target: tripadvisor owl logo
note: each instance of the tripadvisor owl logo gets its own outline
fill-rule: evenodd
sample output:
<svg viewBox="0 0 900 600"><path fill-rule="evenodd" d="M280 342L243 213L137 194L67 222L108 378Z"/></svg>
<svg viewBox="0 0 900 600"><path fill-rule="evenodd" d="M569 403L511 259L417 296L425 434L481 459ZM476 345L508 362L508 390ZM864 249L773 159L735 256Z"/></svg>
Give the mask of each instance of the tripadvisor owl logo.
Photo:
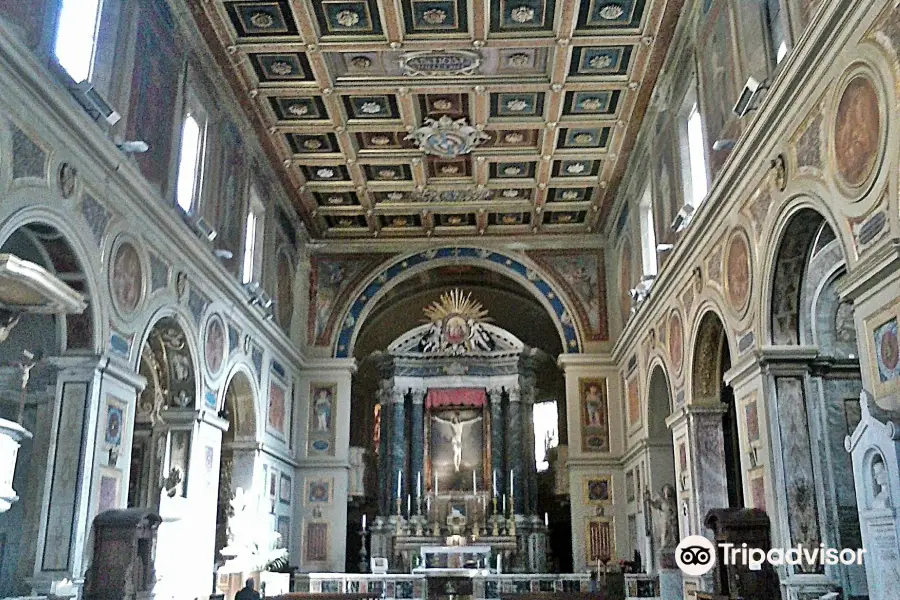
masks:
<svg viewBox="0 0 900 600"><path fill-rule="evenodd" d="M703 536L691 535L681 540L675 551L675 560L678 567L688 576L698 577L707 574L715 566L716 558L716 552L714 544Z"/></svg>

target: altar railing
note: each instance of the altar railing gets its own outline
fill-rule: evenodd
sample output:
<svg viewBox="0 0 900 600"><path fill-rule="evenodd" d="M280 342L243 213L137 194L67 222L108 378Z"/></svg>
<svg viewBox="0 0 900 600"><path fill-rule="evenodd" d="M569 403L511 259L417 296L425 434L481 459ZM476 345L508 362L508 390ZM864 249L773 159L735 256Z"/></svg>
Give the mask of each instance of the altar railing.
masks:
<svg viewBox="0 0 900 600"><path fill-rule="evenodd" d="M294 592L318 594L376 594L384 600L427 600L427 580L425 574L390 574L380 575L366 574L313 573L294 575ZM473 595L475 600L498 600L502 594L521 594L543 592L590 592L603 585L603 579L592 582L590 573L569 574L500 574L478 575L473 577ZM656 576L626 574L625 579L626 599L639 598L643 599L658 598L659 584Z"/></svg>

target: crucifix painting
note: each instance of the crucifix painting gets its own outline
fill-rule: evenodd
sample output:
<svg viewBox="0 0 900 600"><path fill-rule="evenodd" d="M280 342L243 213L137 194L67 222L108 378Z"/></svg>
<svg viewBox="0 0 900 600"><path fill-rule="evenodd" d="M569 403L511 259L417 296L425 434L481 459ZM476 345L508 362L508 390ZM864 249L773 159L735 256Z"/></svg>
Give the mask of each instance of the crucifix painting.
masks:
<svg viewBox="0 0 900 600"><path fill-rule="evenodd" d="M472 486L472 472L481 481L483 466L483 417L480 410L468 409L451 409L431 412L430 448L432 472L437 475L442 488L451 491L469 491Z"/></svg>

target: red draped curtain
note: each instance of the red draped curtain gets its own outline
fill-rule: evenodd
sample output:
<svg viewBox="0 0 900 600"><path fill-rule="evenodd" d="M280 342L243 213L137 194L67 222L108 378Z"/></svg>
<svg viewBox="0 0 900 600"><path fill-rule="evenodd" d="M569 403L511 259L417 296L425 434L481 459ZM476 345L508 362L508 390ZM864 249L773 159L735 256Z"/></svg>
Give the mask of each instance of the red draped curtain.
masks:
<svg viewBox="0 0 900 600"><path fill-rule="evenodd" d="M457 408L482 408L487 403L486 390L483 388L429 388L426 398L426 409Z"/></svg>

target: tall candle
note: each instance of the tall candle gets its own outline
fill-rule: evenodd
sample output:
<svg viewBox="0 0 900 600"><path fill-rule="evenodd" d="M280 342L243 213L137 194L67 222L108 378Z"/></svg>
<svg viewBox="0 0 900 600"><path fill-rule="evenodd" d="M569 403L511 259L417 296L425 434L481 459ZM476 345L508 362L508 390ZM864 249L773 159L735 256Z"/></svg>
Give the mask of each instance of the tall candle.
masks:
<svg viewBox="0 0 900 600"><path fill-rule="evenodd" d="M417 474L417 498L421 498L421 472L420 470Z"/></svg>
<svg viewBox="0 0 900 600"><path fill-rule="evenodd" d="M497 495L497 474L496 469L494 469L492 475L492 486L493 496L496 497Z"/></svg>
<svg viewBox="0 0 900 600"><path fill-rule="evenodd" d="M435 473L434 480L434 494L436 498L438 494L438 477L437 473Z"/></svg>
<svg viewBox="0 0 900 600"><path fill-rule="evenodd" d="M549 525L549 521L548 514L546 511L544 517L545 527L548 527Z"/></svg>
<svg viewBox="0 0 900 600"><path fill-rule="evenodd" d="M477 494L477 486L476 473L474 469L472 474L473 486L473 494Z"/></svg>
<svg viewBox="0 0 900 600"><path fill-rule="evenodd" d="M362 518L362 529L365 530L366 528L367 519L367 515L363 513Z"/></svg>
<svg viewBox="0 0 900 600"><path fill-rule="evenodd" d="M402 493L401 489L402 483L402 470L398 470L397 488L397 492L396 494L398 499L400 498Z"/></svg>
<svg viewBox="0 0 900 600"><path fill-rule="evenodd" d="M514 471L512 468L510 471L510 496L514 498L515 494L514 493Z"/></svg>
<svg viewBox="0 0 900 600"><path fill-rule="evenodd" d="M506 512L506 494L504 494L502 500L502 506L503 514L507 513Z"/></svg>
<svg viewBox="0 0 900 600"><path fill-rule="evenodd" d="M407 498L407 517L411 516L411 497L408 493Z"/></svg>

